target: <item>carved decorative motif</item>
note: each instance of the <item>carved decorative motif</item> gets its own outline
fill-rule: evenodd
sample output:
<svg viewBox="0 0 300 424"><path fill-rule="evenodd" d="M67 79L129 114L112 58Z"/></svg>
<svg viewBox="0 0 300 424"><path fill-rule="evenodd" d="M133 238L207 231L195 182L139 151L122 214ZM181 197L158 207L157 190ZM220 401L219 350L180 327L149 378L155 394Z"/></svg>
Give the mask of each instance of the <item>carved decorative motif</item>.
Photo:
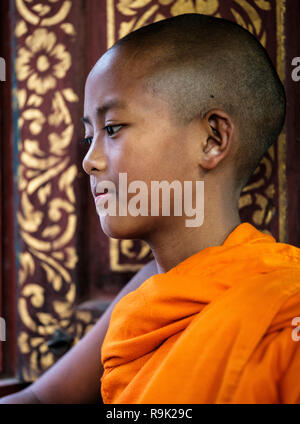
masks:
<svg viewBox="0 0 300 424"><path fill-rule="evenodd" d="M75 207L74 180L78 171L70 156L70 145L74 135L74 126L72 118L72 105L78 102L78 96L68 82L72 66L72 57L67 45L77 36L73 23L67 21L72 6L71 1L50 1L38 2L26 0L16 0L16 6L18 19L15 30L17 53L15 64L17 83L16 96L17 100L19 141L18 146L18 180L19 208L17 214L20 241L19 262L19 286L18 309L20 324L18 346L21 353L21 374L25 380L34 380L56 360L55 350L50 348L49 343L57 329L70 336L75 344L94 323L91 312L75 309L76 291L74 280L74 270L78 259L75 247L75 234L77 222Z"/></svg>

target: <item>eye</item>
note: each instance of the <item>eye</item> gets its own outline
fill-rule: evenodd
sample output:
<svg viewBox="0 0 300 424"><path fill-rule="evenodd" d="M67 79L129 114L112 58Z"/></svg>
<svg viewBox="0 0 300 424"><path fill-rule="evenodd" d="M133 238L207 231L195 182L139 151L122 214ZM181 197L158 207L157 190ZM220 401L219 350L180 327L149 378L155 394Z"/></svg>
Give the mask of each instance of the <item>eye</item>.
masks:
<svg viewBox="0 0 300 424"><path fill-rule="evenodd" d="M120 128L124 125L108 125L104 127L103 130L106 130L108 135L111 136L115 134L116 132L113 131L113 128Z"/></svg>
<svg viewBox="0 0 300 424"><path fill-rule="evenodd" d="M80 144L88 144L90 146L92 142L93 138L91 137L85 137L84 139L80 141Z"/></svg>

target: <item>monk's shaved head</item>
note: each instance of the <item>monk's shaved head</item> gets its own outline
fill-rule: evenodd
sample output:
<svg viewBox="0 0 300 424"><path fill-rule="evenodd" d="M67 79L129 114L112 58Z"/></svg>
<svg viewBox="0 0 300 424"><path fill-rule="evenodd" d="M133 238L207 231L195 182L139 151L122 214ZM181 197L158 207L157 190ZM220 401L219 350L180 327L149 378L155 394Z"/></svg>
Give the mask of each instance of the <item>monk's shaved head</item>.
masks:
<svg viewBox="0 0 300 424"><path fill-rule="evenodd" d="M154 94L167 100L178 122L188 123L197 117L202 117L211 109L221 109L228 113L238 128L240 140L236 150L236 156L234 160L236 181L239 187L244 186L266 151L277 138L284 124L286 102L284 88L266 51L254 36L240 26L227 20L199 14L183 14L145 26L129 34L117 42L112 48L126 47L130 53L130 61L143 61L145 65L145 86Z"/></svg>

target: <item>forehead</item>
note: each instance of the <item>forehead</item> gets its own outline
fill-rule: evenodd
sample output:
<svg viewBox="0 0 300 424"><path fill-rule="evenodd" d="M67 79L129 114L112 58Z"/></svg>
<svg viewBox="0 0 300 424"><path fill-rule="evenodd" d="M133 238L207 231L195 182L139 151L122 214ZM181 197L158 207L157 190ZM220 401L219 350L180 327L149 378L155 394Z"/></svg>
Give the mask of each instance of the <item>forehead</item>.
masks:
<svg viewBox="0 0 300 424"><path fill-rule="evenodd" d="M85 109L97 106L101 103L110 98L122 97L122 100L129 97L133 99L145 92L144 82L147 75L147 63L136 57L138 52L117 48L108 51L100 58L88 76L85 86Z"/></svg>

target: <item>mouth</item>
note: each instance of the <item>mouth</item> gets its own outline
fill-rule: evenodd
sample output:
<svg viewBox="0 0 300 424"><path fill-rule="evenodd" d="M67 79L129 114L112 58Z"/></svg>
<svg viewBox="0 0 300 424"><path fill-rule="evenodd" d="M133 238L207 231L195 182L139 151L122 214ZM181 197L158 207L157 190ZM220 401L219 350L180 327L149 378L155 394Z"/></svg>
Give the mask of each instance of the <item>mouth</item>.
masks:
<svg viewBox="0 0 300 424"><path fill-rule="evenodd" d="M108 189L104 189L104 191L102 192L96 192L94 193L95 197L95 199L99 198L106 195L107 193L108 195Z"/></svg>

